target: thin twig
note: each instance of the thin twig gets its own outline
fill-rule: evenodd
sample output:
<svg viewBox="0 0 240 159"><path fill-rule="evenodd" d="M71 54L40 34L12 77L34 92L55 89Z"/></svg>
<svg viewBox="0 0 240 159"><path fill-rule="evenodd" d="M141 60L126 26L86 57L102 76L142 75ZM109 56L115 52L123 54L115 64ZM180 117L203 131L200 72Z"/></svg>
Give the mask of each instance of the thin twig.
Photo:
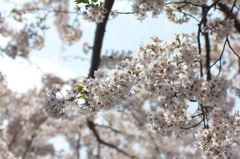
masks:
<svg viewBox="0 0 240 159"><path fill-rule="evenodd" d="M111 130L116 133L121 134L122 134L122 132L113 128L108 126L95 124L95 126L103 128L106 128Z"/></svg>
<svg viewBox="0 0 240 159"><path fill-rule="evenodd" d="M93 121L89 120L87 120L87 124L90 130L92 130L93 133L99 143L109 147L116 150L117 151L123 154L128 157L133 158L138 158L135 156L131 155L124 151L120 149L116 146L110 143L108 143L100 138L100 137L95 127L95 125Z"/></svg>
<svg viewBox="0 0 240 159"><path fill-rule="evenodd" d="M227 36L223 46L223 48L219 58L208 68L211 69L219 60L220 66L219 67L219 71L217 76L219 76L221 71L222 61L221 62L223 54L225 50L226 45L228 40L228 36Z"/></svg>
<svg viewBox="0 0 240 159"><path fill-rule="evenodd" d="M186 130L196 127L201 124L204 120L204 118L201 118L203 119L196 124L192 126L188 127L184 128L186 127L179 127L182 129L186 129Z"/></svg>
<svg viewBox="0 0 240 159"><path fill-rule="evenodd" d="M227 39L227 42L230 49L238 58L239 59L240 59L240 55L235 51L231 45L230 41L231 40Z"/></svg>

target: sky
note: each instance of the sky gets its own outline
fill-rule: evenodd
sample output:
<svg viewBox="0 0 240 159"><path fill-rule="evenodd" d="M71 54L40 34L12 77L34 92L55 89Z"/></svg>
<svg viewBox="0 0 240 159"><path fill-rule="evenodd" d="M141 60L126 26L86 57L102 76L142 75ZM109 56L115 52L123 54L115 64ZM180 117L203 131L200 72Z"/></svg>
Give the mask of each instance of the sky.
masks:
<svg viewBox="0 0 240 159"><path fill-rule="evenodd" d="M31 88L35 87L39 88L41 83L41 77L43 73L52 73L66 80L83 76L87 76L90 65L91 51L86 55L83 53L82 48L83 43L86 42L92 45L96 26L94 23L85 22L80 15L79 18L83 35L80 41L71 46L64 46L60 39L51 19L47 20L47 25L51 27L45 34L46 38L45 45L42 50L36 51L37 50L31 52L28 60L20 58L14 59L4 56L0 56L0 70L6 77L9 86L13 91L20 92L24 92ZM189 33L196 31L193 22L187 24L179 25L168 22L164 16L161 16L157 19L152 19L150 14L147 19L142 22L136 19L135 15L120 15L114 19L112 17L108 22L104 39L102 52L108 50L123 51L121 50L136 52L139 45L144 43L150 41L150 36L157 36L164 41L168 41L174 38L176 33L186 32ZM119 1L114 4L113 9L116 9L120 11L131 11L131 4L126 1ZM7 41L2 37L0 37L0 45L3 45ZM76 59L70 58L74 56L79 56L85 59L85 60ZM7 3L9 8L17 7L12 3ZM74 3L71 3L70 10L74 9ZM24 0L16 0L18 4L24 2ZM16 30L21 27L16 25ZM66 57L64 61L63 57Z"/></svg>

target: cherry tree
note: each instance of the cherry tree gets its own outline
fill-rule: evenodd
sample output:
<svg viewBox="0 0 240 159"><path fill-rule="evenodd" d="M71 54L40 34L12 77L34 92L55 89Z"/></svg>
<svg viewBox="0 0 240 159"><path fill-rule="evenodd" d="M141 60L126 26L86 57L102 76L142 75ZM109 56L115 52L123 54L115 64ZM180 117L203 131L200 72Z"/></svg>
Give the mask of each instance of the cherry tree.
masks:
<svg viewBox="0 0 240 159"><path fill-rule="evenodd" d="M239 11L240 3L236 0L191 1L185 0L135 0L131 1L132 10L128 12L121 12L117 10L111 10L115 0L100 1L96 0L76 0L75 12L69 11L69 4L74 2L62 1L42 1L30 2L12 10L12 18L20 23L25 23L24 27L19 31L11 30L4 16L1 12L0 27L1 35L11 39L5 47L1 48L2 54L14 58L18 56L27 58L32 49L42 49L44 42L44 34L47 30L45 22L50 14L54 14L54 23L61 39L64 43L71 45L81 39L82 31L78 20L81 16L85 22L93 22L97 24L93 45L84 44L83 49L87 52L92 51L91 65L88 77L76 80L65 81L51 75L45 75L43 79L43 87L42 91L32 90L20 97L6 87L4 78L1 80L2 94L1 120L9 122L1 133L0 151L4 151L4 155L9 157L32 158L36 156L46 156L68 158L81 158L81 152L87 155L87 158L222 158L239 158L239 145L240 123L239 108L240 87L239 82L240 59L239 36L240 30ZM176 33L175 39L166 43L162 41L160 37L151 36L149 42L140 46L135 54L113 54L111 59L101 55L104 35L109 16L116 18L122 14L135 15L137 20L144 21L148 15L155 19L161 14L165 14L167 19L175 24L182 24L194 20L196 26L196 32L192 35ZM64 152L57 152L48 141L52 137L62 134L71 146L72 154ZM24 22L24 16L28 14L37 15L37 21L30 24ZM70 25L69 20L71 15L75 16L74 23ZM19 112L15 113L16 106L20 107Z"/></svg>

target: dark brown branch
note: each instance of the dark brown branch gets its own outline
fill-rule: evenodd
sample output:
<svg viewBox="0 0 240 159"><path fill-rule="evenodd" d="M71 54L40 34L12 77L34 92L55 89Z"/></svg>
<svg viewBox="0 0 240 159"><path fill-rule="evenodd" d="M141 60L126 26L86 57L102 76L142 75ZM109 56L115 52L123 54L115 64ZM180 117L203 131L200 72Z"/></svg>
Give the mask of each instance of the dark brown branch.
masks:
<svg viewBox="0 0 240 159"><path fill-rule="evenodd" d="M208 13L212 7L216 6L219 1L220 0L218 0L214 1L210 6L202 6L205 8L203 13L202 14L202 18L198 25L197 39L198 47L200 58L200 74L201 78L203 76L203 72L202 69L203 69L201 57L202 50L201 49L201 40L200 36L202 36L199 34L203 33L202 30L202 26L204 22L205 20L206 22L206 18Z"/></svg>
<svg viewBox="0 0 240 159"><path fill-rule="evenodd" d="M94 77L94 71L98 69L100 62L101 49L102 49L104 34L105 34L105 30L109 15L109 11L110 12L114 2L114 0L105 0L104 7L105 8L106 8L108 12L105 15L105 17L102 23L98 23L97 26L96 30L95 35L94 43L92 51L92 58L91 65L88 77Z"/></svg>
<svg viewBox="0 0 240 159"><path fill-rule="evenodd" d="M231 14L231 18L234 19L234 24L236 29L240 34L240 22L237 17L237 15L233 14L232 13L232 9L231 9L227 6L221 3L218 4L218 5L223 13L227 16L230 16Z"/></svg>
<svg viewBox="0 0 240 159"><path fill-rule="evenodd" d="M127 14L125 15L130 14L134 14L134 12L116 12L119 14Z"/></svg>
<svg viewBox="0 0 240 159"><path fill-rule="evenodd" d="M204 17L207 17L207 15L211 8L217 5L220 0L218 0L214 1L210 6L205 6L205 11L202 16L202 18L199 24L197 24L201 26L202 25L204 21Z"/></svg>
<svg viewBox="0 0 240 159"><path fill-rule="evenodd" d="M202 53L201 48L201 41L200 36L201 30L201 26L202 25L198 24L198 30L197 37L198 49L200 57L200 76L203 77L203 68L201 56L201 51Z"/></svg>
<svg viewBox="0 0 240 159"><path fill-rule="evenodd" d="M172 4L183 4L183 6L181 6L181 8L186 7L184 6L191 5L197 7L201 7L201 5L195 4L189 1L185 0L183 1L170 2L166 3L166 6Z"/></svg>
<svg viewBox="0 0 240 159"><path fill-rule="evenodd" d="M195 118L201 116L203 116L203 113L197 113L198 114L194 114L190 117ZM196 112L199 110L197 108Z"/></svg>
<svg viewBox="0 0 240 159"><path fill-rule="evenodd" d="M192 126L188 127L179 127L182 129L186 129L186 130L196 127L202 123L202 121L203 123L205 119L203 117L199 122Z"/></svg>
<svg viewBox="0 0 240 159"><path fill-rule="evenodd" d="M211 60L211 50L210 46L209 33L205 33L204 35L205 41L206 55L206 65L207 75L207 79L208 81L211 80L211 69L209 69Z"/></svg>
<svg viewBox="0 0 240 159"><path fill-rule="evenodd" d="M204 124L204 128L208 129L206 128L208 128L207 121L207 112L206 112L204 107L201 103L200 105L199 103L200 109L202 112L202 119L200 123L203 122Z"/></svg>
<svg viewBox="0 0 240 159"><path fill-rule="evenodd" d="M230 49L238 58L239 59L240 59L240 55L235 51L231 45L230 41L227 37L227 40L226 40Z"/></svg>
<svg viewBox="0 0 240 159"><path fill-rule="evenodd" d="M96 126L92 121L88 120L87 123L88 126L91 131L92 129L92 131L98 142L99 143L109 147L116 150L117 151L125 155L126 156L130 157L131 158L138 158L135 156L133 156L124 151L120 149L116 146L114 144L108 143L101 139L95 127Z"/></svg>
<svg viewBox="0 0 240 159"><path fill-rule="evenodd" d="M205 45L206 53L206 64L207 76L207 80L211 80L211 69L209 69L211 60L211 54L210 50L211 52L210 45L209 34L206 32L204 32ZM203 26L206 27L207 21L207 16L205 15L206 16L201 18L203 18ZM203 17L204 16L206 8L204 5L202 8Z"/></svg>
<svg viewBox="0 0 240 159"><path fill-rule="evenodd" d="M122 134L122 132L113 128L108 126L95 124L96 127L106 128L109 129L114 132L120 134Z"/></svg>
<svg viewBox="0 0 240 159"><path fill-rule="evenodd" d="M238 63L239 71L238 71L240 74L240 55L235 51L231 45L230 40L228 39L226 40L230 49L238 58Z"/></svg>

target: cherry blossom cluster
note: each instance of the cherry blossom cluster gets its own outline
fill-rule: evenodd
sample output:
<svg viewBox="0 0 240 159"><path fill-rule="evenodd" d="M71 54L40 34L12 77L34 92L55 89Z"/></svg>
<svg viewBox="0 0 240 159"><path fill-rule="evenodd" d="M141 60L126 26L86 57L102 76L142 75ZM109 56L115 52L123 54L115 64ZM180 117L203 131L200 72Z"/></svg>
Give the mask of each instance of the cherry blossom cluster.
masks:
<svg viewBox="0 0 240 159"><path fill-rule="evenodd" d="M159 106L161 107L160 111L153 114L149 119L152 123L153 132L163 135L172 135L168 132L184 132L183 129L193 126L196 122L194 121L190 122L192 117L186 112L188 106L185 101L193 101L211 108L223 104L226 96L227 81L220 78L215 78L211 81L207 81L202 78L199 78L199 58L196 47L192 44L191 40L187 36L186 41L179 40L179 37L174 41L167 44L162 47L159 44L159 39L154 37L153 39L154 43L145 45L145 47L140 47L139 56L135 65L135 72L138 73L140 79L139 84L143 86L143 89L148 91L152 96L159 99Z"/></svg>
<svg viewBox="0 0 240 159"><path fill-rule="evenodd" d="M147 16L147 12L152 12L152 16L153 18L157 18L158 16L161 12L163 8L165 3L164 0L147 0L149 1L141 0L134 0L134 3L132 5L132 10L139 20L144 20Z"/></svg>
<svg viewBox="0 0 240 159"><path fill-rule="evenodd" d="M153 43L149 43L139 48L138 55L129 60L127 59L123 61L109 74L107 74L102 70L95 71L95 79L85 79L76 87L77 89L69 94L69 98L63 99L68 102L70 98L75 100L79 98L85 100L85 101L81 108L96 112L102 109L107 109L117 104L122 101L128 96L134 94L133 86L137 88L145 90L153 96L157 97L161 103L161 107L171 110L175 109L179 107L182 111L183 107L178 106L182 104L186 109L187 107L185 99L192 100L196 100L200 103L204 103L211 106L215 106L220 102L219 97L226 94L225 89L227 85L225 81L221 79L215 79L210 82L205 81L199 77L197 73L199 70L199 58L196 46L192 45L190 38L186 34L181 42L178 35L177 39L160 47L160 40L156 37L152 37ZM53 96L57 93L53 91L47 100L51 106L51 100L55 106L58 101L61 109L62 107L61 102Z"/></svg>
<svg viewBox="0 0 240 159"><path fill-rule="evenodd" d="M28 57L29 51L31 51L31 49L41 49L43 46L44 41L44 37L38 33L35 29L37 27L33 24L29 24L31 25L26 26L21 30L18 32L12 31L14 30L9 30L7 25L0 28L0 31L6 31L4 36L9 37L9 36L13 38L13 39L9 41L5 47L5 48L2 49L5 54L12 58L16 58L14 57L19 56L26 58Z"/></svg>
<svg viewBox="0 0 240 159"><path fill-rule="evenodd" d="M223 110L225 109L218 108L214 108L212 112L211 113L210 128L208 129L203 129L197 132L195 136L196 136L195 147L201 151L202 151L203 156L204 158L213 159L217 158L221 159L228 158L238 158L240 157L239 153L232 153L232 149L233 149L237 146L234 140L234 138L240 134L240 118L239 114L229 115L230 114Z"/></svg>
<svg viewBox="0 0 240 159"><path fill-rule="evenodd" d="M82 14L84 20L91 22L95 22L99 23L103 22L103 20L105 17L106 10L103 6L93 5L95 4L90 4L90 5L86 7L86 11L83 11Z"/></svg>
<svg viewBox="0 0 240 159"><path fill-rule="evenodd" d="M210 22L205 28L206 31L211 33L215 33L218 40L220 40L227 36L227 35L233 31L234 25L234 21L233 19L229 19L221 20L220 18L216 18Z"/></svg>
<svg viewBox="0 0 240 159"><path fill-rule="evenodd" d="M117 65L122 61L126 59L131 59L132 55L131 56L132 52L130 51L116 51L113 50L109 51L111 52L107 51L105 56L104 54L101 58L100 68L114 69L116 65Z"/></svg>
<svg viewBox="0 0 240 159"><path fill-rule="evenodd" d="M66 102L64 98L61 98L56 95L56 93L58 93L58 91L56 92L51 92L47 93L45 98L43 108L45 112L47 112L48 115L53 118L58 119L64 119L68 116L67 115L64 111L64 110L66 107Z"/></svg>
<svg viewBox="0 0 240 159"><path fill-rule="evenodd" d="M114 69L110 75L106 75L104 71L100 70L96 71L95 74L96 79L85 79L79 84L74 88L67 93L67 97L62 96L58 96L55 94L61 94L60 89L55 89L46 96L44 104L44 110L50 115L48 116L58 119L66 118L67 114L63 111L67 107L67 103L71 102L71 103L78 112L82 114L89 114L97 112L103 109L108 109L124 100L129 96L131 87L135 82L136 77L124 71L118 69Z"/></svg>
<svg viewBox="0 0 240 159"><path fill-rule="evenodd" d="M177 9L169 7L166 9L165 10L165 11L167 18L170 22L173 22L177 24L180 24L188 22L190 19L186 14L180 13ZM174 7L176 7L175 5Z"/></svg>
<svg viewBox="0 0 240 159"><path fill-rule="evenodd" d="M112 108L123 103L130 98L144 91L144 100L148 98L157 99L151 103L155 103L158 107L149 116L150 121L153 132L161 136L178 136L184 133L188 133L192 128L196 127L204 121L204 129L201 129L196 135L196 146L202 151L204 156L223 156L227 157L231 155L232 150L226 148L234 147L233 138L240 132L240 120L237 115L231 116L224 112L226 104L226 92L228 85L227 81L219 77L215 77L208 81L199 75L199 57L197 49L188 35L185 34L181 35L177 35L175 40L164 44L156 37L151 37L152 42L139 47L138 54L131 59L124 60L112 70L109 74L100 69L95 72L95 78L82 79L73 89L64 94L60 88L56 88L45 97L44 109L52 118L63 119L69 115L64 111L69 107L73 107L78 113L87 115ZM198 103L198 109L194 115L188 112L189 102L194 102ZM125 109L127 109L127 105L124 105ZM129 109L133 107L129 106Z"/></svg>
<svg viewBox="0 0 240 159"><path fill-rule="evenodd" d="M82 32L79 28L79 26L74 27L69 25L63 25L61 29L62 34L60 34L61 39L67 44L71 45L72 44L78 41L79 41L82 36Z"/></svg>
<svg viewBox="0 0 240 159"><path fill-rule="evenodd" d="M186 110L185 106L181 105L180 105L173 111L165 110L163 109L159 110L153 114L150 115L149 119L152 124L151 126L152 132L158 135L163 136L177 136L177 135L185 133L188 127L190 127L189 124L192 119L191 115L190 114L186 112Z"/></svg>
<svg viewBox="0 0 240 159"><path fill-rule="evenodd" d="M14 58L20 53L21 55L26 56L28 54L29 50L29 36L27 32L23 30L18 34L17 34L15 39L13 41L9 42L4 51L5 51L6 54L11 57Z"/></svg>
<svg viewBox="0 0 240 159"><path fill-rule="evenodd" d="M118 11L116 10L112 10L110 14L112 16L110 17L116 18L118 15Z"/></svg>
<svg viewBox="0 0 240 159"><path fill-rule="evenodd" d="M188 107L185 100L197 100L201 103L206 103L210 106L214 106L218 104L220 95L225 95L225 91L226 83L222 80L213 80L213 82L208 82L198 77L199 65L199 58L196 47L192 43L190 39L187 35L183 35L185 40L180 40L178 35L176 40L161 46L160 41L157 37L152 37L153 43L149 43L139 48L138 55L129 60L129 59L122 61L109 75L102 70L95 71L95 79L83 79L72 91L68 91L68 97L62 97L59 99L55 96L56 92L51 93L47 96L45 104L45 110L53 116L55 112L56 114L62 116L64 107L63 104L66 102L72 102L78 109L81 112L87 113L96 112L103 109L108 109L119 103L128 97L134 95L137 91L144 90L153 96L159 99L160 107L170 111L179 109L179 112L185 111ZM60 91L60 89L54 89Z"/></svg>
<svg viewBox="0 0 240 159"><path fill-rule="evenodd" d="M82 31L80 26L80 22L76 19L72 22L70 24L70 17L68 14L60 13L59 14L55 14L55 16L54 23L58 31L59 35L61 39L65 44L70 45L74 43L75 43L81 39L82 35ZM56 8L60 8L63 10L68 10L69 4L69 2L65 1L65 4L63 5L56 6Z"/></svg>
<svg viewBox="0 0 240 159"><path fill-rule="evenodd" d="M107 75L104 70L99 70L95 72L95 78L97 79L87 79L82 81L83 88L80 93L84 97L85 101L78 109L81 111L82 109L84 112L89 111L88 113L95 112L97 112L103 109L107 109L112 108L112 106L116 105L131 95L130 92L132 86L136 84L136 79L135 75L130 74L126 71L123 71L117 68L115 69L114 69L110 75Z"/></svg>
<svg viewBox="0 0 240 159"><path fill-rule="evenodd" d="M181 0L177 1L169 1L165 3L168 4L164 7L164 11L166 14L167 19L171 22L173 22L177 24L180 24L188 22L189 20L195 16L197 17L198 16L200 12L199 12L202 6L206 4L207 4L207 0L201 0L203 1L196 0L190 1L192 0L186 0L184 1Z"/></svg>
<svg viewBox="0 0 240 159"><path fill-rule="evenodd" d="M42 36L36 32L34 28L37 27L32 24L24 28L19 32L13 33L13 38L12 40L8 42L7 46L4 48L4 52L9 56L13 58L14 58L17 56L19 56L27 58L30 50L33 49L41 49L43 46L44 40L43 36Z"/></svg>
<svg viewBox="0 0 240 159"><path fill-rule="evenodd" d="M177 86L177 89L172 88L165 89L167 88L162 88L162 92L168 94L162 97L162 103L159 104L165 109L161 109L150 116L150 120L152 123L152 131L157 134L162 136L177 135L185 132L185 130L194 126L198 122L192 119L191 115L187 111L188 105L187 107L186 100L197 102L200 105L205 105L203 106L209 109L213 109L215 107L220 107L220 103L222 108L224 108L226 97L227 82L222 79L214 79L210 82L204 81L200 79L195 78L193 81L189 80L186 85L182 85ZM175 86L177 84L171 83ZM192 78L191 76L188 77Z"/></svg>

